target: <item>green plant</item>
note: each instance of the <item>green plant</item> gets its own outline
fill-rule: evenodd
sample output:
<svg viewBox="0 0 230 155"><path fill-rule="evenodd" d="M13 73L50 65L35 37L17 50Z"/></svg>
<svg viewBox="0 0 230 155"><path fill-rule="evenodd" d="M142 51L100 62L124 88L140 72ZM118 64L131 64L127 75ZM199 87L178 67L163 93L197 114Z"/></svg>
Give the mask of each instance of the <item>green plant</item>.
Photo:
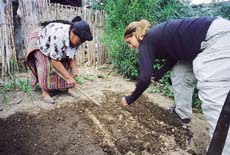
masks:
<svg viewBox="0 0 230 155"><path fill-rule="evenodd" d="M8 99L7 98L5 92L3 92L2 95L2 104L6 106L7 104Z"/></svg>
<svg viewBox="0 0 230 155"><path fill-rule="evenodd" d="M4 87L6 91L11 91L12 89L12 85L11 80L10 82L9 80L5 82Z"/></svg>
<svg viewBox="0 0 230 155"><path fill-rule="evenodd" d="M198 112L202 112L201 107L202 102L201 101L198 96L198 90L194 84L194 86L193 100L193 104L192 107L196 109L197 109Z"/></svg>
<svg viewBox="0 0 230 155"><path fill-rule="evenodd" d="M172 86L171 87L170 76L170 72L168 72L159 82L154 85L151 85L147 91L149 93L160 93L164 95L169 97L173 97Z"/></svg>
<svg viewBox="0 0 230 155"><path fill-rule="evenodd" d="M79 76L76 76L75 79L76 82L80 84L82 84L86 81L84 79Z"/></svg>
<svg viewBox="0 0 230 155"><path fill-rule="evenodd" d="M115 65L118 69L118 72L122 74L123 75L128 78L135 79L138 75L138 58L137 60L138 55L137 50L128 50L128 46L126 44L122 43L123 46L121 46L122 50L122 52L118 52L115 57L115 58L113 59L117 61L113 61Z"/></svg>
<svg viewBox="0 0 230 155"><path fill-rule="evenodd" d="M20 90L24 91L27 95L31 95L32 89L31 82L28 77L26 80L22 79L18 79L17 85Z"/></svg>
<svg viewBox="0 0 230 155"><path fill-rule="evenodd" d="M103 10L105 13L105 24L104 26L105 32L101 38L106 45L108 49L109 57L109 61L114 64L117 68L119 73L123 74L124 76L129 78L134 79L138 76L138 63L137 52L133 52L127 45L124 41L123 35L125 27L131 22L136 20L145 19L149 20L154 24L159 23L172 18L178 18L186 16L192 16L191 10L193 9L189 5L180 3L176 0L125 0L127 1L121 0L99 0L98 3L98 8ZM94 4L95 8L97 8L97 4ZM103 6L99 5L103 2Z"/></svg>
<svg viewBox="0 0 230 155"><path fill-rule="evenodd" d="M9 76L10 74L11 79L13 82L13 89L16 90L16 76L17 68L17 64L16 59L15 61L14 59L10 61L10 71Z"/></svg>
<svg viewBox="0 0 230 155"><path fill-rule="evenodd" d="M92 76L88 75L87 75L82 78L88 81L93 81L94 79Z"/></svg>
<svg viewBox="0 0 230 155"><path fill-rule="evenodd" d="M230 13L229 15L230 7L230 3L228 2L224 2L226 3L212 3L204 5L193 6L193 16L220 16L224 17L228 19L230 19Z"/></svg>
<svg viewBox="0 0 230 155"><path fill-rule="evenodd" d="M41 90L41 89L38 83L36 85L35 83L34 90L36 91Z"/></svg>
<svg viewBox="0 0 230 155"><path fill-rule="evenodd" d="M136 20L145 19L149 20L152 24L156 24L167 20L173 18L180 18L192 15L192 7L186 4L182 4L176 0L123 0L103 0L99 1L104 3L103 7L99 7L105 12L105 23L104 28L105 32L102 37L102 41L106 44L108 50L109 56L109 61L114 64L117 68L119 73L130 79L136 79L138 75L138 55L137 50L133 50L128 47L124 40L123 35L125 27L131 22ZM167 96L172 97L173 96L170 83L169 82L169 73L159 82L162 84L157 84L152 91L157 91ZM159 68L165 62L161 61L157 61L154 67Z"/></svg>

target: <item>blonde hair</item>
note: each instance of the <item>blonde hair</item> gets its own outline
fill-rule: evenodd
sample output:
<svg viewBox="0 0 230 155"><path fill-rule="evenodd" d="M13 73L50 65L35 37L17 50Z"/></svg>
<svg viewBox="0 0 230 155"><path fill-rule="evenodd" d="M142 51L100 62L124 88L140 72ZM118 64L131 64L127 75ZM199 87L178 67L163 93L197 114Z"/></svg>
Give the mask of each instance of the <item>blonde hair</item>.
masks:
<svg viewBox="0 0 230 155"><path fill-rule="evenodd" d="M126 28L125 30L124 37L126 38L131 36L133 32L136 32L136 36L138 40L138 41L142 40L145 35L149 30L151 27L151 25L149 21L144 19L141 19L143 20L131 22Z"/></svg>

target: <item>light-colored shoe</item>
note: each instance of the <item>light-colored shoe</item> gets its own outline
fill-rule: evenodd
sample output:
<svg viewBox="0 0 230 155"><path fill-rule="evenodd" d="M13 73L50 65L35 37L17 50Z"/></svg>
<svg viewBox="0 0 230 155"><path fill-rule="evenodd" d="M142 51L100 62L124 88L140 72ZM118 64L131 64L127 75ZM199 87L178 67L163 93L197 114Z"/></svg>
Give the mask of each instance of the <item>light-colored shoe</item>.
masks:
<svg viewBox="0 0 230 155"><path fill-rule="evenodd" d="M75 98L75 99L80 98L80 95L78 93L71 89L72 90L69 90L67 91L69 95Z"/></svg>
<svg viewBox="0 0 230 155"><path fill-rule="evenodd" d="M53 98L48 95L46 95L42 97L42 99L44 102L53 104L55 102Z"/></svg>

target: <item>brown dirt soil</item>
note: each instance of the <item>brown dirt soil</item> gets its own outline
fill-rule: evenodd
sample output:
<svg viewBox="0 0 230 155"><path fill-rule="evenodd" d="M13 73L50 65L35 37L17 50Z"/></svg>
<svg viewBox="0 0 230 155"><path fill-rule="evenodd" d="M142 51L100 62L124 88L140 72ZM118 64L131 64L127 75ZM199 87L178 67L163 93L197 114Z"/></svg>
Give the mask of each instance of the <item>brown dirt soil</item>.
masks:
<svg viewBox="0 0 230 155"><path fill-rule="evenodd" d="M193 137L190 145L186 145L186 131L181 127L179 122L166 111L164 107L171 104L172 100L164 97L158 94L150 95L146 93L135 102L132 106L124 107L120 104L121 97L130 93L135 85L133 82L127 81L120 76L108 74L112 72L105 70L101 71L90 68L80 68L81 77L87 77L85 83L79 86L83 90L90 96L99 102L102 106L98 106L85 96L81 94L81 98L76 100L69 96L64 92L54 92L53 97L55 100L55 104L46 104L40 100L39 92L33 91L31 96L28 96L22 92L11 92L7 93L8 101L7 105L1 106L0 117L0 154L3 155L62 155L156 155L189 155L202 154L207 144L207 127L203 119L195 115L190 127ZM23 77L26 75L18 75ZM164 106L159 106L163 103Z"/></svg>

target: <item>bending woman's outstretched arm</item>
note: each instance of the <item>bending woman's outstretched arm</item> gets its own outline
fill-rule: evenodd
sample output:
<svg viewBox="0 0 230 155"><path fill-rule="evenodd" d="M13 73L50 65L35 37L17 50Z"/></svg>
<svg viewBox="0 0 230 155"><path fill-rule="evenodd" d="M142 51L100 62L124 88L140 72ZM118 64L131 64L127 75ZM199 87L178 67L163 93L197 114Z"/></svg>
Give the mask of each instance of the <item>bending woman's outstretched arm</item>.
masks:
<svg viewBox="0 0 230 155"><path fill-rule="evenodd" d="M71 75L66 69L60 61L56 60L54 60L53 58L52 63L53 66L60 76L66 80L70 87L74 87L76 85L76 81L74 79Z"/></svg>

